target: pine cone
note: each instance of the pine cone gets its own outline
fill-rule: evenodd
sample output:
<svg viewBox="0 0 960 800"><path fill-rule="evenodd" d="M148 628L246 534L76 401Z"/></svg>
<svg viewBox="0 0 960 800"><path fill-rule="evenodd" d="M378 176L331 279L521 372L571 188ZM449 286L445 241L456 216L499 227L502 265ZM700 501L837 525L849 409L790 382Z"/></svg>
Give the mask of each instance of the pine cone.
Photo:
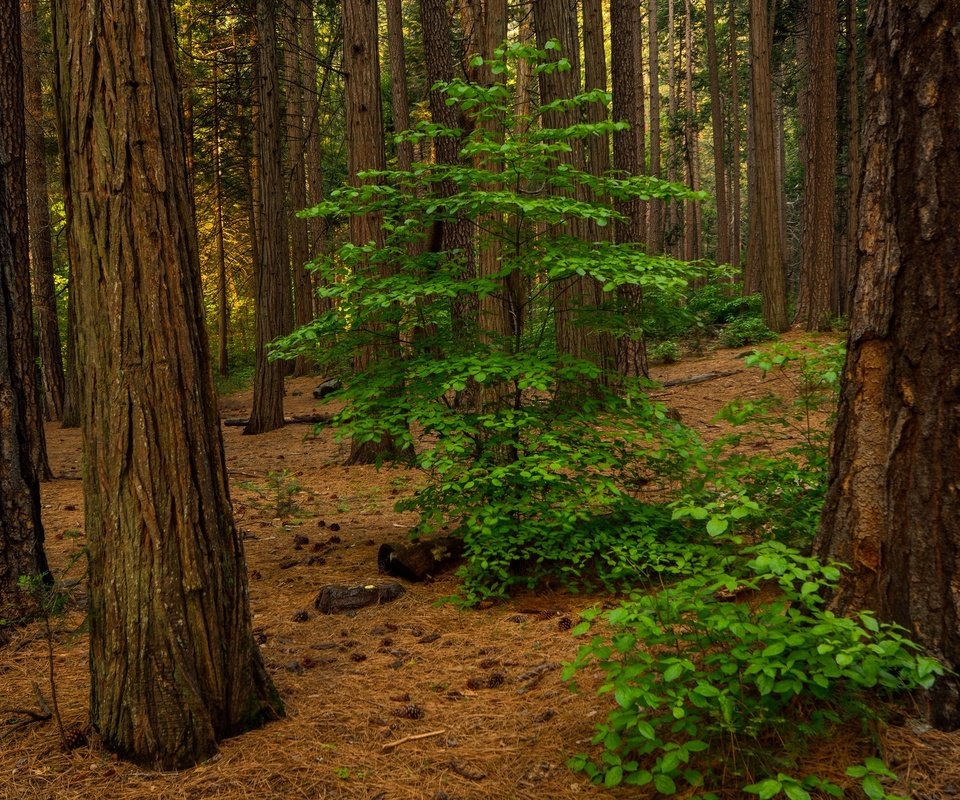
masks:
<svg viewBox="0 0 960 800"><path fill-rule="evenodd" d="M88 743L88 735L85 727L78 724L74 724L66 729L64 733L64 739L62 743L62 749L65 751L71 751L84 746Z"/></svg>
<svg viewBox="0 0 960 800"><path fill-rule="evenodd" d="M569 617L563 616L558 622L558 629L561 631L567 631L571 630L573 626L571 621Z"/></svg>

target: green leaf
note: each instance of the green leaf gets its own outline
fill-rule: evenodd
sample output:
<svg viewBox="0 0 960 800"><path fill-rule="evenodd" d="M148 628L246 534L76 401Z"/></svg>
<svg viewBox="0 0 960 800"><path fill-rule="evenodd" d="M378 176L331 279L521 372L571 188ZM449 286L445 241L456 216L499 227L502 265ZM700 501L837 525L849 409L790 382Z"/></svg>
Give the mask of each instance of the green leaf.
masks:
<svg viewBox="0 0 960 800"><path fill-rule="evenodd" d="M672 777L661 773L654 776L654 783L655 787L660 794L668 795L672 795L676 793L676 784Z"/></svg>
<svg viewBox="0 0 960 800"><path fill-rule="evenodd" d="M663 680L666 682L672 682L681 676L684 670L682 664L678 663L673 663L663 674Z"/></svg>
<svg viewBox="0 0 960 800"><path fill-rule="evenodd" d="M743 787L744 791L749 793L758 795L759 800L768 800L780 793L782 787L781 782L775 779L768 779L763 781Z"/></svg>
<svg viewBox="0 0 960 800"><path fill-rule="evenodd" d="M714 537L722 535L729 528L729 523L727 519L719 517L711 517L707 524L706 528L709 535Z"/></svg>
<svg viewBox="0 0 960 800"><path fill-rule="evenodd" d="M619 785L623 779L623 771L622 767L618 765L610 768L606 773L604 777L604 784L606 788L613 788Z"/></svg>
<svg viewBox="0 0 960 800"><path fill-rule="evenodd" d="M798 783L783 783L783 791L790 800L810 800L810 793Z"/></svg>
<svg viewBox="0 0 960 800"><path fill-rule="evenodd" d="M862 787L865 794L872 800L884 800L886 793L879 779L873 775L868 775L862 782Z"/></svg>

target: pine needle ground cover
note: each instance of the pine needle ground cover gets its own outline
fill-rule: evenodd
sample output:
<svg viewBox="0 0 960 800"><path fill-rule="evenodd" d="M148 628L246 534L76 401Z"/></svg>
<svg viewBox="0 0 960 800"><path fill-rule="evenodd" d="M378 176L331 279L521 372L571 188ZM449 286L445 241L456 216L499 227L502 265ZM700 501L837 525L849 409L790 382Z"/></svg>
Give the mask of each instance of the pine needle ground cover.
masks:
<svg viewBox="0 0 960 800"><path fill-rule="evenodd" d="M348 798L352 800L462 800L610 798L653 796L653 789L604 789L564 766L573 753L598 751L589 744L610 706L593 692L604 678L599 670L579 674L580 692L574 694L562 680L562 664L573 661L582 641L570 635L584 609L616 604L614 595L577 595L549 587L469 611L436 601L457 592L458 580L449 574L432 583L409 585L405 596L392 604L359 610L354 616L321 616L312 605L325 584L378 582L376 555L381 543L404 541L416 515L395 513L393 505L416 489L417 473L401 469L343 468L347 445L336 445L332 433L295 425L255 439L224 428L233 499L245 535L255 630L289 713L286 719L224 743L219 755L208 763L182 773L153 773L113 759L95 741L63 753L54 723L32 724L8 734L15 708L34 708L34 681L45 691L46 645L42 623L19 631L0 651L0 798L227 798ZM714 419L719 408L734 398L758 399L773 390L787 397L791 382L745 369L738 349L653 368L657 380L677 380L713 372L734 374L707 382L676 386L654 393L707 438L727 431L727 423ZM960 783L960 738L907 724L877 730L881 751L903 782L887 791L931 798L950 797ZM43 486L43 511L54 570L66 564L78 544L67 532L83 527L78 434L52 426L47 430L56 480ZM64 726L84 726L88 714L87 640L82 631L84 584L72 585L68 615L55 623L55 664ZM851 787L843 771L864 758L862 731L855 727L811 749L801 767ZM313 402L311 379L288 381L288 413L335 410L335 404ZM223 417L241 416L249 410L249 395L224 398ZM736 777L731 779L729 797L740 796Z"/></svg>

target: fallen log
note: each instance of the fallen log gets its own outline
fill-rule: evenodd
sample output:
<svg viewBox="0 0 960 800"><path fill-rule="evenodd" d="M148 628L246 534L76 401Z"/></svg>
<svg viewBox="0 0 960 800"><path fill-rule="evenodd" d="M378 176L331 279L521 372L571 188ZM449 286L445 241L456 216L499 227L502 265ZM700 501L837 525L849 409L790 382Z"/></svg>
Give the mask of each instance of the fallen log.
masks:
<svg viewBox="0 0 960 800"><path fill-rule="evenodd" d="M349 587L342 585L333 584L323 587L315 600L314 605L317 610L325 614L341 613L366 607L372 605L379 605L396 600L405 593L405 589L399 583L388 583L380 586L366 585Z"/></svg>
<svg viewBox="0 0 960 800"><path fill-rule="evenodd" d="M673 379L660 382L661 387L666 388L676 386L692 385L734 375L744 371L742 370L732 370L730 371L717 371L695 375L684 378Z"/></svg>
<svg viewBox="0 0 960 800"><path fill-rule="evenodd" d="M416 541L408 545L392 544L383 544L378 551L378 566L379 572L412 581L423 581L453 567L461 561L463 554L463 541L455 537L441 537L436 539Z"/></svg>
<svg viewBox="0 0 960 800"><path fill-rule="evenodd" d="M284 425L297 424L325 424L331 422L332 418L331 414L319 413L311 413L288 416L284 418ZM234 427L245 426L249 423L249 418L230 418L223 420L223 426Z"/></svg>

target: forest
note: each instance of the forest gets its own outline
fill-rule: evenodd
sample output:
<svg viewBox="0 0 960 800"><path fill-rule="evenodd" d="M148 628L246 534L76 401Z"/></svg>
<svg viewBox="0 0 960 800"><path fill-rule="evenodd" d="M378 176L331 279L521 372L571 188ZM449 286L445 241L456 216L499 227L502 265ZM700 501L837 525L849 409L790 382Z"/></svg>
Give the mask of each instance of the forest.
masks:
<svg viewBox="0 0 960 800"><path fill-rule="evenodd" d="M960 8L956 0L334 0L0 0L0 798L312 798L460 800L611 798L950 798L960 787L960 196Z"/></svg>

